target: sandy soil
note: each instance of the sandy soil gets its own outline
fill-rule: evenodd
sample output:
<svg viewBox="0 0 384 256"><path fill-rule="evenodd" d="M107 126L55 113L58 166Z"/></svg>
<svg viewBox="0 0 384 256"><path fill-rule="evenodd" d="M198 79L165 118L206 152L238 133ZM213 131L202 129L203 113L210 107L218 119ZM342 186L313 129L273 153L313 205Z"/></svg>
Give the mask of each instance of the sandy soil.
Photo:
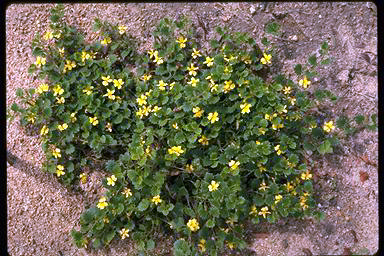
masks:
<svg viewBox="0 0 384 256"><path fill-rule="evenodd" d="M318 48L324 39L330 42L330 54L334 59L332 66L320 69L323 78L312 83L313 88L325 88L333 90L342 99L334 109L335 116L343 113L350 116L360 113L371 114L377 112L378 101L377 52L377 8L371 3L192 3L133 4L65 4L66 20L92 36L91 29L95 17L128 25L130 34L141 39L143 49L150 46L151 38L150 33L159 19L167 15L173 19L183 14L189 14L203 36L204 31L198 24L197 18L206 27L207 39L212 38L215 25L226 24L235 31L247 31L257 39L261 38L265 23L274 20L282 25L282 34L272 40L282 49L277 67L294 78L292 65L301 62ZM363 131L353 138L344 140L339 154L319 160L315 169L319 206L327 214L324 221L285 219L274 225L266 224L250 227L248 255L335 255L356 253L373 254L378 248L378 132ZM134 245L128 240L113 242L109 248L98 251L79 250L72 243L69 231L79 225L78 219L86 204L96 200L94 188L99 185L101 176L95 173L85 193L70 192L57 182L54 176L41 172L40 168L44 159L38 136L28 135L23 131L17 121L7 122L7 150L13 154L7 165L7 197L8 251L10 255L134 255ZM30 44L35 32L43 33L48 27L50 4L17 4L8 6L6 13L6 103L8 108L15 100L16 88L38 87L39 80L27 74L27 68L34 59L31 53ZM154 255L171 255L169 249L171 242L164 238Z"/></svg>

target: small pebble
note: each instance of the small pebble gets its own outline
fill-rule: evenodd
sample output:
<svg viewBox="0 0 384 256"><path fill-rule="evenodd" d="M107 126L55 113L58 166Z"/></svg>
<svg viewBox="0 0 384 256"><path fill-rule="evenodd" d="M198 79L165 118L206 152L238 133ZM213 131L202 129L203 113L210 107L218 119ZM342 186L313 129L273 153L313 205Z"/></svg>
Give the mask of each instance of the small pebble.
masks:
<svg viewBox="0 0 384 256"><path fill-rule="evenodd" d="M251 5L250 9L250 13L253 15L256 11L256 10L253 5L252 7Z"/></svg>

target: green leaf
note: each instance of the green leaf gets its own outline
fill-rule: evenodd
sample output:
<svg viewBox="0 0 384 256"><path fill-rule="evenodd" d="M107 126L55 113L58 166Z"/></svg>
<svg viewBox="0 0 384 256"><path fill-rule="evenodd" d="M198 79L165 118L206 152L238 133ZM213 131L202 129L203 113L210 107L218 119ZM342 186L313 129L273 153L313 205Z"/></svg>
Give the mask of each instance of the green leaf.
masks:
<svg viewBox="0 0 384 256"><path fill-rule="evenodd" d="M144 211L149 207L150 203L148 199L145 199L141 200L141 201L137 207L138 210L140 211Z"/></svg>
<svg viewBox="0 0 384 256"><path fill-rule="evenodd" d="M146 249L149 250L153 250L155 247L155 241L154 241L151 239L147 241L146 245Z"/></svg>
<svg viewBox="0 0 384 256"><path fill-rule="evenodd" d="M302 65L300 64L296 64L294 68L295 73L299 76L302 74Z"/></svg>
<svg viewBox="0 0 384 256"><path fill-rule="evenodd" d="M75 150L75 148L71 143L66 149L65 153L68 155L72 154Z"/></svg>
<svg viewBox="0 0 384 256"><path fill-rule="evenodd" d="M308 63L312 65L312 66L316 66L317 64L317 60L316 55L311 55L308 59Z"/></svg>
<svg viewBox="0 0 384 256"><path fill-rule="evenodd" d="M192 255L191 249L188 243L184 240L179 239L179 240L176 241L173 246L173 255L176 256L188 256Z"/></svg>
<svg viewBox="0 0 384 256"><path fill-rule="evenodd" d="M355 120L357 124L362 124L363 123L365 119L364 115L360 115L362 114L355 116L354 120Z"/></svg>
<svg viewBox="0 0 384 256"><path fill-rule="evenodd" d="M22 89L20 88L19 87L16 91L16 96L21 97L25 94L24 93Z"/></svg>
<svg viewBox="0 0 384 256"><path fill-rule="evenodd" d="M214 219L210 219L206 222L206 226L209 228L213 228L215 225L215 220Z"/></svg>
<svg viewBox="0 0 384 256"><path fill-rule="evenodd" d="M331 59L329 58L323 60L319 63L322 65L329 65L331 63Z"/></svg>
<svg viewBox="0 0 384 256"><path fill-rule="evenodd" d="M104 241L105 245L108 245L112 240L114 238L116 233L114 229L112 229L112 230L108 232L105 236Z"/></svg>
<svg viewBox="0 0 384 256"><path fill-rule="evenodd" d="M321 144L318 148L318 152L321 154L332 153L333 151L332 145L331 145L330 141L326 140L325 142Z"/></svg>
<svg viewBox="0 0 384 256"><path fill-rule="evenodd" d="M272 22L268 23L265 27L265 32L271 34L277 35L280 28L280 25L276 22Z"/></svg>
<svg viewBox="0 0 384 256"><path fill-rule="evenodd" d="M327 41L324 41L322 45L321 44L321 49L326 50L328 50L329 46Z"/></svg>

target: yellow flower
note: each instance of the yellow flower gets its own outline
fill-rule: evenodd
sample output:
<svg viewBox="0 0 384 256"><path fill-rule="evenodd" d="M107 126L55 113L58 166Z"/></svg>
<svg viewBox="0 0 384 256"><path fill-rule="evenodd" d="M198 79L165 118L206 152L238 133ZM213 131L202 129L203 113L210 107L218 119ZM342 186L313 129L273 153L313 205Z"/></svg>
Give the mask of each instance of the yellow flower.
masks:
<svg viewBox="0 0 384 256"><path fill-rule="evenodd" d="M158 64L159 65L163 63L164 61L162 57L159 57L156 53L154 62Z"/></svg>
<svg viewBox="0 0 384 256"><path fill-rule="evenodd" d="M295 105L296 99L294 96L293 97L289 97L288 99L291 105Z"/></svg>
<svg viewBox="0 0 384 256"><path fill-rule="evenodd" d="M44 84L40 84L40 85L37 89L37 93L40 94L44 93L42 92L46 92L50 89L49 88L48 84L42 83Z"/></svg>
<svg viewBox="0 0 384 256"><path fill-rule="evenodd" d="M303 87L303 88L307 88L311 83L311 81L307 80L307 78L305 75L304 78L299 81L299 85Z"/></svg>
<svg viewBox="0 0 384 256"><path fill-rule="evenodd" d="M254 142L258 145L262 144L261 143L261 142L257 140Z"/></svg>
<svg viewBox="0 0 384 256"><path fill-rule="evenodd" d="M185 42L186 43L187 42L187 38L185 38L182 36L181 36L175 41L179 43L180 48L185 48L186 46Z"/></svg>
<svg viewBox="0 0 384 256"><path fill-rule="evenodd" d="M62 88L59 84L57 85L53 88L54 94L54 96L61 95L64 93L64 89L62 89Z"/></svg>
<svg viewBox="0 0 384 256"><path fill-rule="evenodd" d="M121 79L116 80L118 79L114 79L113 82L115 87L119 89L121 89L121 88L124 83L125 82Z"/></svg>
<svg viewBox="0 0 384 256"><path fill-rule="evenodd" d="M109 223L109 218L106 216L103 217L103 222L105 223Z"/></svg>
<svg viewBox="0 0 384 256"><path fill-rule="evenodd" d="M82 61L83 63L86 59L90 59L91 57L91 55L85 51L82 51L82 56L81 54Z"/></svg>
<svg viewBox="0 0 384 256"><path fill-rule="evenodd" d="M116 96L114 94L115 90L113 90L107 89L107 93L103 95L103 96L107 97L112 100L115 100Z"/></svg>
<svg viewBox="0 0 384 256"><path fill-rule="evenodd" d="M194 117L199 118L201 117L204 112L205 111L199 108L201 107L194 107L192 110L194 114Z"/></svg>
<svg viewBox="0 0 384 256"><path fill-rule="evenodd" d="M167 85L169 85L162 80L160 80L158 84L160 90L164 91L166 88Z"/></svg>
<svg viewBox="0 0 384 256"><path fill-rule="evenodd" d="M224 93L228 93L230 91L235 88L235 84L230 80L229 81L225 81L224 87L223 90L224 88Z"/></svg>
<svg viewBox="0 0 384 256"><path fill-rule="evenodd" d="M78 119L75 117L76 113L71 113L70 117L71 121L72 122L74 122Z"/></svg>
<svg viewBox="0 0 384 256"><path fill-rule="evenodd" d="M122 192L123 196L124 194L127 199L128 197L133 195L130 188L125 188Z"/></svg>
<svg viewBox="0 0 384 256"><path fill-rule="evenodd" d="M250 108L252 105L248 103L245 103L240 105L241 111L242 114L249 113L250 113Z"/></svg>
<svg viewBox="0 0 384 256"><path fill-rule="evenodd" d="M266 132L266 129L264 128L259 128L259 133L263 134L263 136Z"/></svg>
<svg viewBox="0 0 384 256"><path fill-rule="evenodd" d="M251 57L247 55L243 57L242 60L243 60L245 64L251 64L252 62L250 58Z"/></svg>
<svg viewBox="0 0 384 256"><path fill-rule="evenodd" d="M257 165L259 169L260 172L266 171L266 167L265 166L264 167L262 163L258 163Z"/></svg>
<svg viewBox="0 0 384 256"><path fill-rule="evenodd" d="M218 114L217 112L213 112L212 114L212 112L208 114L208 120L210 120L212 124L219 120Z"/></svg>
<svg viewBox="0 0 384 256"><path fill-rule="evenodd" d="M294 186L292 186L290 182L288 182L285 184L284 185L286 188L288 192L292 190L293 190Z"/></svg>
<svg viewBox="0 0 384 256"><path fill-rule="evenodd" d="M107 45L111 43L112 41L110 37L105 37L101 42L102 45Z"/></svg>
<svg viewBox="0 0 384 256"><path fill-rule="evenodd" d="M102 76L102 80L103 80L102 84L105 86L107 86L110 82L114 81L109 77L111 76Z"/></svg>
<svg viewBox="0 0 384 256"><path fill-rule="evenodd" d="M204 253L206 251L206 247L205 246L206 240L205 239L201 239L199 243L198 244L198 249L202 252Z"/></svg>
<svg viewBox="0 0 384 256"><path fill-rule="evenodd" d="M87 86L84 90L83 88L83 92L87 95L91 95L92 93L92 89L95 87L91 86Z"/></svg>
<svg viewBox="0 0 384 256"><path fill-rule="evenodd" d="M188 67L187 68L188 72L189 70L189 75L196 76L197 74L196 70L198 70L198 67L195 67L193 63L190 63L192 64Z"/></svg>
<svg viewBox="0 0 384 256"><path fill-rule="evenodd" d="M37 55L36 61L35 63L37 67L41 67L39 66L44 65L46 64L46 58L45 58L38 56Z"/></svg>
<svg viewBox="0 0 384 256"><path fill-rule="evenodd" d="M290 94L292 92L292 88L287 86L286 85L283 89L284 94Z"/></svg>
<svg viewBox="0 0 384 256"><path fill-rule="evenodd" d="M57 165L57 170L56 171L57 177L59 177L65 174L64 170L64 166L62 165Z"/></svg>
<svg viewBox="0 0 384 256"><path fill-rule="evenodd" d="M119 34L123 35L121 34L124 34L127 29L127 27L123 25L120 25L118 26Z"/></svg>
<svg viewBox="0 0 384 256"><path fill-rule="evenodd" d="M201 56L200 51L199 51L194 48L193 49L192 58L195 59L200 56Z"/></svg>
<svg viewBox="0 0 384 256"><path fill-rule="evenodd" d="M306 172L301 173L301 179L304 180L310 180L312 177L312 173L311 175L308 169Z"/></svg>
<svg viewBox="0 0 384 256"><path fill-rule="evenodd" d="M281 155L283 153L280 148L280 145L276 145L274 148L277 153L277 155Z"/></svg>
<svg viewBox="0 0 384 256"><path fill-rule="evenodd" d="M171 82L173 83L169 84L170 88L171 91L175 85L175 82Z"/></svg>
<svg viewBox="0 0 384 256"><path fill-rule="evenodd" d="M87 174L85 173L81 173L80 176L79 176L82 183L83 184L85 184L87 180Z"/></svg>
<svg viewBox="0 0 384 256"><path fill-rule="evenodd" d="M335 126L333 125L333 121L328 121L330 122L325 122L324 127L323 125L323 130L328 133L335 129Z"/></svg>
<svg viewBox="0 0 384 256"><path fill-rule="evenodd" d="M257 215L258 212L256 207L254 204L251 208L251 210L249 214L252 215Z"/></svg>
<svg viewBox="0 0 384 256"><path fill-rule="evenodd" d="M267 214L271 214L272 213L268 211L268 207L266 206L260 209L262 210L257 214L262 215L263 215L264 219L265 218Z"/></svg>
<svg viewBox="0 0 384 256"><path fill-rule="evenodd" d="M124 228L119 231L119 232L121 236L121 239L125 239L125 238L129 237L129 229L126 229Z"/></svg>
<svg viewBox="0 0 384 256"><path fill-rule="evenodd" d="M193 232L198 230L200 228L199 225L198 221L194 218L192 219L190 219L187 224L188 228Z"/></svg>
<svg viewBox="0 0 384 256"><path fill-rule="evenodd" d="M148 51L149 56L150 54L150 59L151 59L156 56L158 56L158 51L155 51L151 49L151 50Z"/></svg>
<svg viewBox="0 0 384 256"><path fill-rule="evenodd" d="M58 49L58 50L61 57L65 56L64 55L65 48L63 47L61 48Z"/></svg>
<svg viewBox="0 0 384 256"><path fill-rule="evenodd" d="M63 125L58 125L58 129L61 131L62 131L68 128L68 125L65 123L61 124Z"/></svg>
<svg viewBox="0 0 384 256"><path fill-rule="evenodd" d="M52 155L56 158L61 158L61 152L60 154L61 150L58 148L54 147L52 153Z"/></svg>
<svg viewBox="0 0 384 256"><path fill-rule="evenodd" d="M89 121L92 125L96 126L99 122L96 116L94 117L89 117Z"/></svg>
<svg viewBox="0 0 384 256"><path fill-rule="evenodd" d="M40 133L40 135L44 135L48 134L49 130L49 128L45 125L44 125L41 130Z"/></svg>
<svg viewBox="0 0 384 256"><path fill-rule="evenodd" d="M201 81L199 79L195 79L193 76L191 79L192 80L186 83L190 84L192 87L196 87L198 82Z"/></svg>
<svg viewBox="0 0 384 256"><path fill-rule="evenodd" d="M207 138L203 135L202 135L200 139L197 141L203 145L208 145L209 143Z"/></svg>
<svg viewBox="0 0 384 256"><path fill-rule="evenodd" d="M175 129L179 129L178 125L179 124L175 123L171 126Z"/></svg>
<svg viewBox="0 0 384 256"><path fill-rule="evenodd" d="M192 172L194 169L193 165L191 164L187 164L186 167L185 167L188 172Z"/></svg>
<svg viewBox="0 0 384 256"><path fill-rule="evenodd" d="M168 148L168 153L171 154L176 154L177 156L181 156L179 155L185 152L184 151L181 147L182 146L175 146L171 147L169 150Z"/></svg>
<svg viewBox="0 0 384 256"><path fill-rule="evenodd" d="M231 160L228 164L231 170L236 170L240 164L240 163L239 161Z"/></svg>
<svg viewBox="0 0 384 256"><path fill-rule="evenodd" d="M234 249L236 246L236 244L232 242L227 242L227 247L230 249Z"/></svg>
<svg viewBox="0 0 384 256"><path fill-rule="evenodd" d="M155 105L151 111L154 112L156 112L162 108L157 106L156 106ZM156 114L155 113L155 115L156 115Z"/></svg>
<svg viewBox="0 0 384 256"><path fill-rule="evenodd" d="M268 186L267 186L264 180L263 181L261 185L260 184L259 190L263 190L264 191L268 188L270 187Z"/></svg>
<svg viewBox="0 0 384 256"><path fill-rule="evenodd" d="M233 70L231 66L226 66L224 70L224 73L227 74L231 73Z"/></svg>
<svg viewBox="0 0 384 256"><path fill-rule="evenodd" d="M275 198L275 202L274 203L276 204L282 200L282 196L280 195L276 195Z"/></svg>
<svg viewBox="0 0 384 256"><path fill-rule="evenodd" d="M216 84L215 83L211 78L210 83L210 91L212 92L217 91L218 85Z"/></svg>
<svg viewBox="0 0 384 256"><path fill-rule="evenodd" d="M209 184L208 188L210 192L218 190L218 189L220 182L215 182L217 181L212 180L210 186Z"/></svg>
<svg viewBox="0 0 384 256"><path fill-rule="evenodd" d="M261 61L261 63L265 65L266 64L271 64L271 57L273 57L269 54L263 53L263 56L260 61Z"/></svg>
<svg viewBox="0 0 384 256"><path fill-rule="evenodd" d="M147 81L153 76L149 74L149 75L144 74L141 78L141 80L146 81Z"/></svg>
<svg viewBox="0 0 384 256"><path fill-rule="evenodd" d="M104 197L101 197L99 200L99 204L98 202L97 207L100 209L104 209L107 205L108 207L108 203L106 201L106 197L102 196Z"/></svg>
<svg viewBox="0 0 384 256"><path fill-rule="evenodd" d="M65 74L66 70L72 70L75 66L76 68L76 64L75 61L67 60L66 59L66 64L64 66L64 72Z"/></svg>
<svg viewBox="0 0 384 256"><path fill-rule="evenodd" d="M115 175L111 175L113 176L107 178L107 185L114 186L116 181L117 181L117 177L116 179Z"/></svg>
<svg viewBox="0 0 384 256"><path fill-rule="evenodd" d="M156 195L158 196L154 196L151 200L154 204L155 202L155 206L156 205L162 202L162 199L160 199L160 195Z"/></svg>
<svg viewBox="0 0 384 256"><path fill-rule="evenodd" d="M273 130L276 130L284 127L284 125L282 124L273 124L272 127Z"/></svg>
<svg viewBox="0 0 384 256"><path fill-rule="evenodd" d="M213 63L214 58L212 58L208 56L207 56L205 61L202 63L205 64L209 67L213 66L214 62Z"/></svg>
<svg viewBox="0 0 384 256"><path fill-rule="evenodd" d="M141 106L147 104L146 98L147 100L147 98L148 97L143 94L141 94L141 96L136 100L139 105Z"/></svg>
<svg viewBox="0 0 384 256"><path fill-rule="evenodd" d="M66 102L65 101L64 97L59 97L61 98L57 97L56 98L58 104L62 104Z"/></svg>
<svg viewBox="0 0 384 256"><path fill-rule="evenodd" d="M53 34L52 31L49 30L45 32L47 33L44 34L44 38L45 40L49 40L53 38Z"/></svg>
<svg viewBox="0 0 384 256"><path fill-rule="evenodd" d="M286 110L287 105L284 105L283 109L280 111L278 111L279 114L283 113L287 113L287 108Z"/></svg>

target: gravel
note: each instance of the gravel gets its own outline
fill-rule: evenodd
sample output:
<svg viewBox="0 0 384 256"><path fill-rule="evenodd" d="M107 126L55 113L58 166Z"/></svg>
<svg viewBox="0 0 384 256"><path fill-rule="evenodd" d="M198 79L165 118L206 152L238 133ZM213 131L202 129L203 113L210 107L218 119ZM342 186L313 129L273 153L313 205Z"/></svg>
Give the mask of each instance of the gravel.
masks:
<svg viewBox="0 0 384 256"><path fill-rule="evenodd" d="M250 3L155 3L141 4L137 3L123 4L65 4L66 21L88 33L86 40L90 40L97 35L91 31L94 18L98 17L108 21L126 24L130 34L141 39L141 50L148 48L151 44L150 32L159 19L167 15L172 18L188 13L196 25L198 15L208 31L208 39L212 37L215 25L225 24L235 31L249 31L258 41L267 21L275 20L282 25L281 39L273 39L279 48L283 49L278 65L283 72L294 75L292 64L305 62L305 57L317 49L323 40L329 40L330 53L334 58L334 65L319 70L324 78L312 83L313 87L333 89L342 98L335 109L334 114L343 113L352 116L358 113L377 113L377 10L373 3ZM365 248L372 254L378 250L378 168L360 159L364 157L378 164L378 132L363 131L356 136L343 142L346 154L318 160L316 171L320 188L319 199L331 194L336 204L321 202L321 210L325 211L327 219L321 223L308 218L301 220L289 219L280 225L263 224L251 227L250 249L260 255L342 254L348 247L353 253ZM84 204L96 200L95 195L70 192L59 183L54 176L40 171L44 158L39 136L27 136L17 121L7 122L7 150L20 159L17 164L7 166L7 221L8 251L10 255L105 255L133 255L134 245L130 239L115 241L107 248L99 251L77 249L72 243L69 230L79 227L79 217L84 208ZM45 33L49 23L49 11L53 4L11 4L6 11L6 104L9 108L14 101L16 88L36 88L40 82L34 77L27 74L28 67L34 60L30 47L35 32ZM156 255L169 255L170 240L163 239ZM97 187L103 174L95 174L91 187ZM364 151L354 152L352 146L357 143L364 145ZM363 170L370 178L361 183L359 174ZM332 179L338 181L332 186L325 181ZM265 236L256 236L264 228Z"/></svg>

